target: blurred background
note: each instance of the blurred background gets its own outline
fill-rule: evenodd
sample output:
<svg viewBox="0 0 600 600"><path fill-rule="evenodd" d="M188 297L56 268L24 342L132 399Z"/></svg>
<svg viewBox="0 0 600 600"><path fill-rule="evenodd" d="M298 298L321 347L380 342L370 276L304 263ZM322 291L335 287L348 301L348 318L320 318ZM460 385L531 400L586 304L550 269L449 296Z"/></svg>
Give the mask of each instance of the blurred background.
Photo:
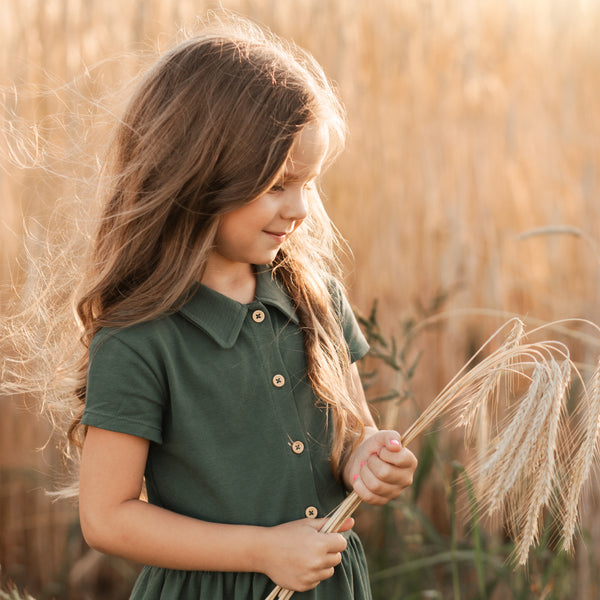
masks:
<svg viewBox="0 0 600 600"><path fill-rule="evenodd" d="M368 393L381 424L403 430L484 341L510 314L524 315L531 324L576 317L599 322L600 149L600 3L595 0L372 0L228 0L220 3L196 0L4 0L0 4L0 87L3 102L0 183L0 314L17 299L14 293L37 275L25 259L44 256L40 241L50 229L52 244L86 229L94 202L88 186L110 125L132 77L177 39L180 29L192 30L208 9L223 6L256 20L311 51L336 83L348 112L350 134L346 150L323 178L326 207L351 249L344 258L350 297L365 326L383 357L371 356L363 366ZM582 528L573 558L553 551L551 527L544 547L533 553L527 573L507 566L511 542L501 529L474 522L450 484L462 478L463 447L460 434L435 431L414 448L421 462L414 489L385 510L362 510L357 524L367 547L376 598L599 598L600 526L595 520L597 490L593 486L584 502ZM50 428L33 397L0 397L0 587L8 591L10 581L37 599L125 599L139 567L89 551L81 539L74 503L50 500L44 490L53 488L63 469ZM589 327L571 324L566 339L583 371L597 361L598 345Z"/></svg>

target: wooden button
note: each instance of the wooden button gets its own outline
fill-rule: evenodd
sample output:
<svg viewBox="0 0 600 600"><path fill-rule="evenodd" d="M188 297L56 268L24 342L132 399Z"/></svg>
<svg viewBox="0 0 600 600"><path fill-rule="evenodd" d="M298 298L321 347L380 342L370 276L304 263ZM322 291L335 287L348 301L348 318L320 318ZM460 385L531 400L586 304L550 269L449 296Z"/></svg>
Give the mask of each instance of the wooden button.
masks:
<svg viewBox="0 0 600 600"><path fill-rule="evenodd" d="M285 384L285 380L284 376L280 374L276 374L272 379L272 382L274 386L279 388L284 386Z"/></svg>
<svg viewBox="0 0 600 600"><path fill-rule="evenodd" d="M292 443L291 448L292 446L292 451L296 454L301 454L304 450L304 446L303 442L299 441L296 441Z"/></svg>
<svg viewBox="0 0 600 600"><path fill-rule="evenodd" d="M252 314L252 318L256 323L260 323L264 321L265 317L265 313L261 310L255 310Z"/></svg>
<svg viewBox="0 0 600 600"><path fill-rule="evenodd" d="M305 511L305 516L312 519L316 518L318 513L317 509L313 506L308 506Z"/></svg>

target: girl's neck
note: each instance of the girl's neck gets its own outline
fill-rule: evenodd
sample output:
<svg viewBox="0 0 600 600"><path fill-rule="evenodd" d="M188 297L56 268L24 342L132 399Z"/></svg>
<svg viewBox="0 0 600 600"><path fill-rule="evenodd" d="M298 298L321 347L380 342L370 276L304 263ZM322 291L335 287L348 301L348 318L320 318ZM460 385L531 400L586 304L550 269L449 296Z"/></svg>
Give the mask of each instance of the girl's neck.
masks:
<svg viewBox="0 0 600 600"><path fill-rule="evenodd" d="M220 269L216 266L212 266L209 262L201 280L202 284L226 296L243 304L251 303L254 300L256 288L256 277L252 265L243 265L248 268L232 269Z"/></svg>

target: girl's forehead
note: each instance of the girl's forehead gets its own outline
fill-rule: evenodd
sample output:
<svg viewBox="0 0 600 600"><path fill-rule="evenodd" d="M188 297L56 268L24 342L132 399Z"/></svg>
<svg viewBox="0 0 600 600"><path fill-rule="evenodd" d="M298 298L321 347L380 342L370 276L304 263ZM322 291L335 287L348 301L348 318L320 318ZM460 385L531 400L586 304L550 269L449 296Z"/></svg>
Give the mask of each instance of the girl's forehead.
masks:
<svg viewBox="0 0 600 600"><path fill-rule="evenodd" d="M320 174L323 163L326 156L329 144L329 131L326 124L316 122L307 124L302 130L294 142L292 149L286 164L284 174L288 177L307 179L312 179Z"/></svg>

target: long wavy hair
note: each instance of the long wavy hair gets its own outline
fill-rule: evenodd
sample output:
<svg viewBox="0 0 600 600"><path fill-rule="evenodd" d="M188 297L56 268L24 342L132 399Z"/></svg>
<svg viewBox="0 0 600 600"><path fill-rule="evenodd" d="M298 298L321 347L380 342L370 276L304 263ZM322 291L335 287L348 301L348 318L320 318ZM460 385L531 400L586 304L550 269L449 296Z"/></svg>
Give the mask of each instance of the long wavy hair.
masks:
<svg viewBox="0 0 600 600"><path fill-rule="evenodd" d="M87 350L94 335L103 327L125 327L177 310L193 285L202 274L222 215L263 195L282 172L295 140L307 123L325 124L329 131L329 160L340 150L344 143L345 123L342 105L318 63L307 53L244 20L237 18L217 23L165 53L141 79L116 127L106 158L99 194L103 210L76 297L76 309L81 333L81 351L71 384L70 398L73 414L67 435L72 446L80 445L86 433L81 421L86 396ZM339 477L346 449L363 437L365 420L348 389L349 356L331 293L332 284L339 279L336 232L316 192L312 195L309 217L280 250L272 266L296 306L305 340L308 376L318 399L326 406L333 422L332 471Z"/></svg>

